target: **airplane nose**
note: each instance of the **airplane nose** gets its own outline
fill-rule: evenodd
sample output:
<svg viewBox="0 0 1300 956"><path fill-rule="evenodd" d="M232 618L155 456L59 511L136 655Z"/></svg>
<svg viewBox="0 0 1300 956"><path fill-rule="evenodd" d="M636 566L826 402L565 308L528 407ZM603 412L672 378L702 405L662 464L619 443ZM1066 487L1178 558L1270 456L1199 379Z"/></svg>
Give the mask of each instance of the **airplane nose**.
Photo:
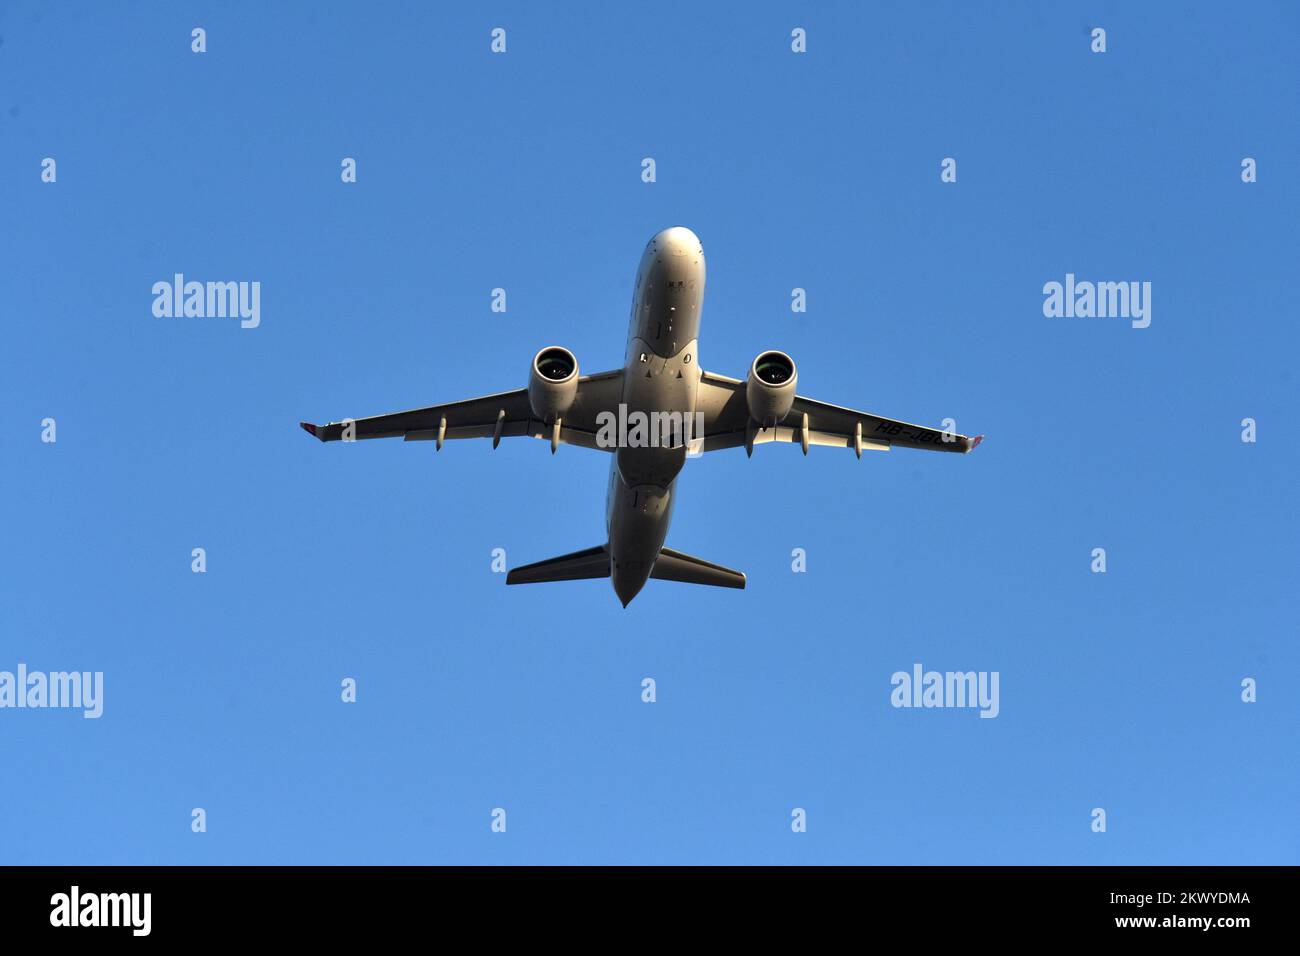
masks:
<svg viewBox="0 0 1300 956"><path fill-rule="evenodd" d="M657 233L652 241L654 245L671 255L681 256L702 253L702 246L699 239L693 231L688 228L680 226L674 226Z"/></svg>

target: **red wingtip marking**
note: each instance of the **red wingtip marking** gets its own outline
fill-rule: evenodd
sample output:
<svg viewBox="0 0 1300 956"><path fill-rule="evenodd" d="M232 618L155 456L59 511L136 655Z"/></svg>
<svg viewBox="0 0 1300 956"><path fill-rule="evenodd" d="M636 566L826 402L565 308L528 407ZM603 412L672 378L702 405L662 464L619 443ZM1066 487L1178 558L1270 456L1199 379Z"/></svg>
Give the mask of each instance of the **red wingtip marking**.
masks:
<svg viewBox="0 0 1300 956"><path fill-rule="evenodd" d="M300 422L300 426L306 431L314 437L317 437L317 432L318 426L308 422Z"/></svg>
<svg viewBox="0 0 1300 956"><path fill-rule="evenodd" d="M970 451L979 446L984 439L985 435L980 435L974 437L971 442Z"/></svg>

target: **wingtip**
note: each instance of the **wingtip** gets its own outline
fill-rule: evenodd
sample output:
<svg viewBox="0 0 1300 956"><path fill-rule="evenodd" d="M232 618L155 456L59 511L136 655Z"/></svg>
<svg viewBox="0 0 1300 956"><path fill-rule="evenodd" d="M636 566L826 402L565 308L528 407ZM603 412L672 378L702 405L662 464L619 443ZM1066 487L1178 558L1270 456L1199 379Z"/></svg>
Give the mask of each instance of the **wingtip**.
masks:
<svg viewBox="0 0 1300 956"><path fill-rule="evenodd" d="M320 439L318 432L318 426L312 423L306 422L300 422L300 427L309 434Z"/></svg>
<svg viewBox="0 0 1300 956"><path fill-rule="evenodd" d="M984 435L979 435L972 438L967 451L972 451L981 444L985 437Z"/></svg>

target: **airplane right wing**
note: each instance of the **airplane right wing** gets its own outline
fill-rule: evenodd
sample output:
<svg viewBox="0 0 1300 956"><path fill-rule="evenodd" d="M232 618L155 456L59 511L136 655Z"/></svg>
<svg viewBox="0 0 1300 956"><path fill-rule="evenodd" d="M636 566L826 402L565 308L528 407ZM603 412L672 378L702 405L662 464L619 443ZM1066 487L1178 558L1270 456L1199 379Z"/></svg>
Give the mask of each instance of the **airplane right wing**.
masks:
<svg viewBox="0 0 1300 956"><path fill-rule="evenodd" d="M882 417L871 413L834 405L797 395L783 422L772 428L760 428L752 421L746 400L745 382L706 371L701 377L697 406L704 415L705 432L702 451L709 451L742 446L752 451L752 445L773 442L801 443L806 454L809 446L851 447L860 455L863 450L887 451L896 446L944 452L967 453L983 441L983 435L971 437Z"/></svg>
<svg viewBox="0 0 1300 956"><path fill-rule="evenodd" d="M452 403L357 419L347 419L322 425L300 422L303 429L323 442L399 437L406 441L433 440L440 448L444 440L492 437L494 446L504 437L529 437L552 441L553 445L563 443L597 449L598 415L603 411L616 412L622 393L623 374L622 369L579 378L576 399L563 416L557 435L552 427L534 416L525 388Z"/></svg>

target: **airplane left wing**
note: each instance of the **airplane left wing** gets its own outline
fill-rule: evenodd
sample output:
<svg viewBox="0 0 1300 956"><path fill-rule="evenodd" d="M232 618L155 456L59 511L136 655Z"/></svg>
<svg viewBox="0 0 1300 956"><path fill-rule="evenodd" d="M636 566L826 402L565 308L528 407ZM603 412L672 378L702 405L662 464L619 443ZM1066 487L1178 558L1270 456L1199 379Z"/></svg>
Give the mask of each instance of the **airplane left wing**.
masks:
<svg viewBox="0 0 1300 956"><path fill-rule="evenodd" d="M864 449L886 451L895 446L956 453L969 452L979 445L984 436L969 437L878 416L870 413L828 404L797 395L786 418L774 428L760 428L751 419L745 395L745 382L704 371L699 386L697 407L704 415L703 451L743 446L752 453L752 445L776 441L801 443L805 454L812 445L854 448L859 457Z"/></svg>
<svg viewBox="0 0 1300 956"><path fill-rule="evenodd" d="M433 440L440 448L444 440L475 438L492 438L494 448L503 437L530 437L552 441L552 451L559 442L597 449L598 415L601 411L616 412L622 393L622 369L579 378L576 399L562 418L558 431L533 415L526 388L429 407L357 419L346 419L324 425L301 422L301 427L321 441L354 440L399 437L406 441Z"/></svg>

